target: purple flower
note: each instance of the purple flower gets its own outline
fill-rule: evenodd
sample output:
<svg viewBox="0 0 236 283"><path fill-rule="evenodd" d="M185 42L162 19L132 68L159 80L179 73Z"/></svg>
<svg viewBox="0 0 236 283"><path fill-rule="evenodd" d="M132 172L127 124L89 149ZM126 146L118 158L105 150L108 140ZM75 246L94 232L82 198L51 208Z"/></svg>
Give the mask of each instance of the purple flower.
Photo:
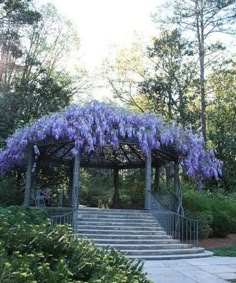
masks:
<svg viewBox="0 0 236 283"><path fill-rule="evenodd" d="M37 157L40 153L37 144L40 142L49 138L53 140L68 140L74 142L73 155L77 154L79 150L90 152L94 150L94 146L102 147L106 144L109 144L115 148L119 145L119 140L126 138L136 140L140 148L145 154L150 150L154 150L163 147L167 147L177 152L180 161L183 168L189 176L197 180L201 183L204 178L218 177L222 172L222 162L217 159L213 150L207 151L205 148L203 137L194 133L191 128L186 129L173 123L164 123L161 117L150 114L139 114L130 112L124 109L95 101L82 106L74 105L67 107L64 111L43 117L33 123L28 125L23 128L16 131L12 136L7 139L5 148L0 151L0 175L22 164L24 159L24 155L29 144L34 144L34 152Z"/></svg>

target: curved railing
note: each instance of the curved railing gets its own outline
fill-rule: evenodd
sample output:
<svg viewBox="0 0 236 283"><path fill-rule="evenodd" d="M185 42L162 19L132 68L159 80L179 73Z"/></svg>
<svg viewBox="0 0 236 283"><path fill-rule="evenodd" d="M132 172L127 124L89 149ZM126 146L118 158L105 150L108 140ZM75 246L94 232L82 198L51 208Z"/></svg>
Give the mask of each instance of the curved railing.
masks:
<svg viewBox="0 0 236 283"><path fill-rule="evenodd" d="M172 236L173 239L177 239L184 243L188 243L194 245L194 246L198 246L198 232L199 222L200 221L185 217L174 212L168 209L160 203L160 202L152 192L151 194L151 210L152 214L156 217L162 227L167 233L168 235Z"/></svg>

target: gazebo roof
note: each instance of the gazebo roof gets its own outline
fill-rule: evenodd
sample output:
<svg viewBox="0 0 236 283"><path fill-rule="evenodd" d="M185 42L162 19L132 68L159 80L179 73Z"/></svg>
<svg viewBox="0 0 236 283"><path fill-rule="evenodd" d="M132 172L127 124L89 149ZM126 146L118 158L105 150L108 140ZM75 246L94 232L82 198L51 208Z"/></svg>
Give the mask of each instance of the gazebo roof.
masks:
<svg viewBox="0 0 236 283"><path fill-rule="evenodd" d="M205 150L202 137L193 133L191 129L186 129L173 123L165 123L160 116L149 114L134 113L122 108L94 101L81 106L75 105L67 107L64 111L45 116L34 122L18 130L7 140L6 147L0 151L0 173L2 174L23 164L26 150L30 144L34 149L35 157L40 156L40 160L51 160L55 162L62 162L68 165L77 153L81 151L81 166L87 167L122 168L139 168L145 166L145 156L150 149L152 152L152 162L154 167L158 167L170 161L179 161L183 168L189 176L208 177L217 177L221 171L222 163L215 158L214 152Z"/></svg>

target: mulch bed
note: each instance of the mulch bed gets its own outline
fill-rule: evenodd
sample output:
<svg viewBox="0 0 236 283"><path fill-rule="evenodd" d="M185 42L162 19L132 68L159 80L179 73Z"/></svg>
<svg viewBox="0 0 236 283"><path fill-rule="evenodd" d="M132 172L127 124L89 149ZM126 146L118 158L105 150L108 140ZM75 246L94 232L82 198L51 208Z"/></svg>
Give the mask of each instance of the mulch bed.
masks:
<svg viewBox="0 0 236 283"><path fill-rule="evenodd" d="M235 246L236 244L236 234L230 234L225 238L211 238L199 241L199 245L200 247L209 248L217 248Z"/></svg>

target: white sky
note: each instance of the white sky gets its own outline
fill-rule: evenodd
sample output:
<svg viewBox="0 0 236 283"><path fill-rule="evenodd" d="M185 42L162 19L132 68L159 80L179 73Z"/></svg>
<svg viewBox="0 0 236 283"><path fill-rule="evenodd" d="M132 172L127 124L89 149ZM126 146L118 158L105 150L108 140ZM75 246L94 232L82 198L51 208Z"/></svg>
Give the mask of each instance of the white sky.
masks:
<svg viewBox="0 0 236 283"><path fill-rule="evenodd" d="M124 47L131 43L134 38L134 31L140 32L148 37L154 34L155 26L149 14L154 11L156 6L160 4L162 0L41 0L38 2L52 2L56 7L60 13L73 21L77 25L79 34L81 41L81 50L80 48L81 59L83 63L89 70L94 71L98 67L112 45L117 44Z"/></svg>
<svg viewBox="0 0 236 283"><path fill-rule="evenodd" d="M122 47L127 47L135 40L134 31L144 35L144 43L152 36L156 34L155 24L152 22L151 13L156 11L156 7L166 1L164 0L38 0L38 2L43 4L47 2L53 3L61 14L75 23L78 28L78 32L81 42L81 47L79 51L79 56L81 59L82 66L86 68L92 77L96 77L102 62L105 57L109 55L109 50L115 45ZM105 88L96 88L93 93L94 98L103 99L103 100L112 97L111 93Z"/></svg>

